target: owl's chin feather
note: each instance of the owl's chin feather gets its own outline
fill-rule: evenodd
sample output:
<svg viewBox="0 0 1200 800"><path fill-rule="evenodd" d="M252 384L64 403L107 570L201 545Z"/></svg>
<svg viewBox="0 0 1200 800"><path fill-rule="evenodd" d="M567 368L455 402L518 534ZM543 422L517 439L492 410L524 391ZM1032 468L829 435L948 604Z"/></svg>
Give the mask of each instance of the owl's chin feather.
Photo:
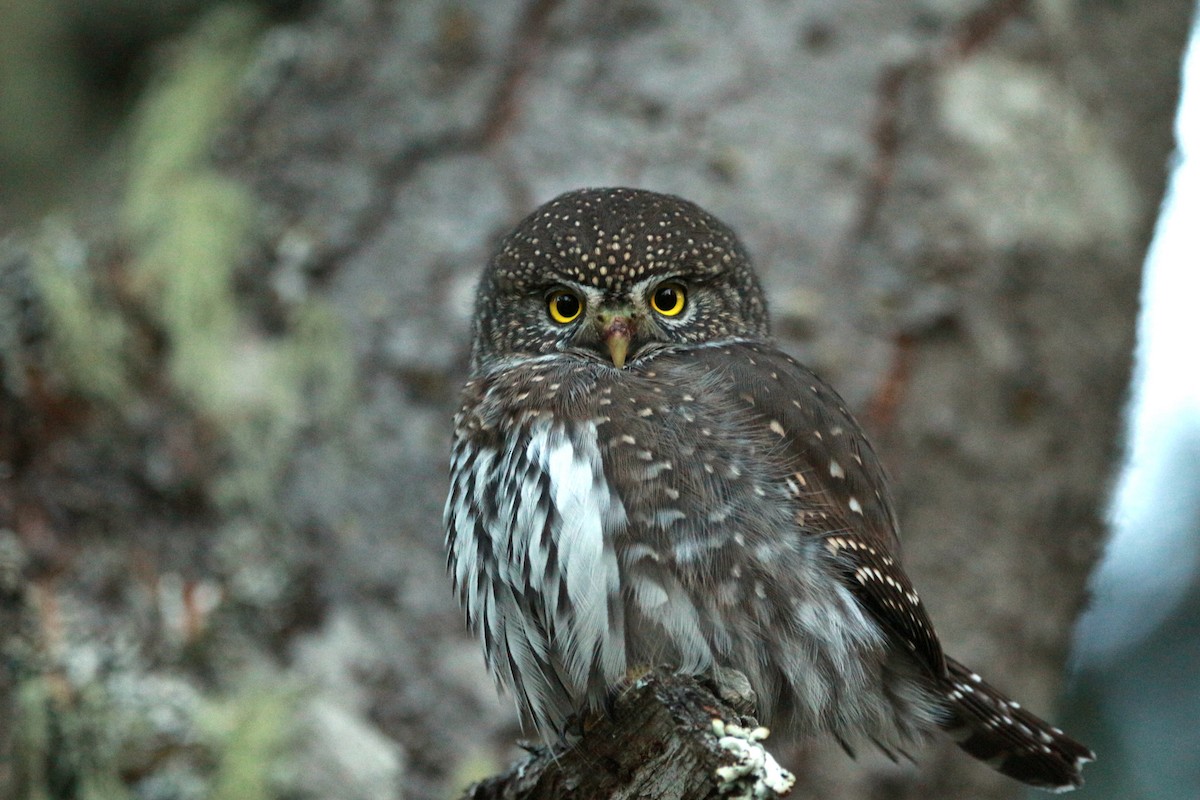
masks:
<svg viewBox="0 0 1200 800"><path fill-rule="evenodd" d="M665 352L676 349L680 346L669 342L651 341L640 344L634 349L627 352L624 362L623 367L627 368L641 364ZM575 358L591 363L596 363L611 367L615 370L620 369L613 362L607 349L602 344L595 348L575 345L564 348L559 351L563 356Z"/></svg>

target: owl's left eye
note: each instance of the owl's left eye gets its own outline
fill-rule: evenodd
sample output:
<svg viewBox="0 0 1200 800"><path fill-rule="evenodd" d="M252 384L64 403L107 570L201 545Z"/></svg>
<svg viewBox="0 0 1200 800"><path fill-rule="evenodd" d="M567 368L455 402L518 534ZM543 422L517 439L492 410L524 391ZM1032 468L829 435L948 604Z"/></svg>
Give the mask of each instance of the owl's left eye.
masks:
<svg viewBox="0 0 1200 800"><path fill-rule="evenodd" d="M550 293L547 300L550 317L557 323L566 325L578 318L582 311L583 304L581 298L575 293L560 289Z"/></svg>
<svg viewBox="0 0 1200 800"><path fill-rule="evenodd" d="M672 317L676 316L682 312L686 303L686 293L684 288L680 283L672 281L658 285L651 297L650 302L653 309L663 316Z"/></svg>

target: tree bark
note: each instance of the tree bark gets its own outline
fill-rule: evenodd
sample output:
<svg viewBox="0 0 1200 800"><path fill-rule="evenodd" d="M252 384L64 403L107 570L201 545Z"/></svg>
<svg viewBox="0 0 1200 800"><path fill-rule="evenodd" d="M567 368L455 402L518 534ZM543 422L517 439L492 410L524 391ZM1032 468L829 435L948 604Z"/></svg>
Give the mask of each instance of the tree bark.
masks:
<svg viewBox="0 0 1200 800"><path fill-rule="evenodd" d="M722 673L714 683L659 670L643 676L615 695L609 712L584 723L579 734L551 748L540 747L503 773L470 786L463 800L549 800L560 798L625 800L631 798L660 798L664 800L715 800L719 798L768 800L789 795L795 778L782 769L762 744L768 732L753 720L754 694L741 673Z"/></svg>
<svg viewBox="0 0 1200 800"><path fill-rule="evenodd" d="M326 1L296 22L268 25L227 10L211 13L173 50L133 120L122 174L72 226L52 225L0 253L0 357L5 374L0 412L0 613L5 626L0 711L0 796L69 795L71 786L236 786L245 760L278 767L254 778L294 797L441 797L513 760L518 732L509 699L497 700L446 584L440 520L450 418L465 370L474 280L498 236L541 201L580 185L630 185L682 194L729 222L747 243L765 280L780 343L836 385L865 423L896 483L909 570L950 652L1036 711L1052 718L1071 628L1100 549L1133 346L1140 266L1163 190L1190 0L1127 3L907 2L462 2ZM808 741L777 755L798 776L794 797L1013 797L1019 789L944 742L919 751L915 768L866 753L855 763L828 741ZM174 724L147 729L169 707Z"/></svg>

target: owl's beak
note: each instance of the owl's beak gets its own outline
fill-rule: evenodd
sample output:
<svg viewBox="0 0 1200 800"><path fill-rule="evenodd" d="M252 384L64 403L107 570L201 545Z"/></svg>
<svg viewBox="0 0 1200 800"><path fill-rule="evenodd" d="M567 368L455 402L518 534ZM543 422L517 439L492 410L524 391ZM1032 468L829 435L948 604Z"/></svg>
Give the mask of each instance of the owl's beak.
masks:
<svg viewBox="0 0 1200 800"><path fill-rule="evenodd" d="M623 368L626 361L630 343L634 335L635 327L633 319L627 314L615 314L601 313L597 320L600 332L600 337L607 348L612 362L618 369Z"/></svg>

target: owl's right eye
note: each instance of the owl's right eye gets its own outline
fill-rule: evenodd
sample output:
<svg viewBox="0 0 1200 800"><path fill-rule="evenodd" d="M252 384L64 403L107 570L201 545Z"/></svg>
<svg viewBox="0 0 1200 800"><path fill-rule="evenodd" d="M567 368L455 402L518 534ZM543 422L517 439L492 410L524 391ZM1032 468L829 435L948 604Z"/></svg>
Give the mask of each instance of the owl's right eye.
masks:
<svg viewBox="0 0 1200 800"><path fill-rule="evenodd" d="M556 323L565 324L572 322L580 316L583 306L581 298L575 293L565 290L555 290L548 296L548 305L550 316Z"/></svg>

